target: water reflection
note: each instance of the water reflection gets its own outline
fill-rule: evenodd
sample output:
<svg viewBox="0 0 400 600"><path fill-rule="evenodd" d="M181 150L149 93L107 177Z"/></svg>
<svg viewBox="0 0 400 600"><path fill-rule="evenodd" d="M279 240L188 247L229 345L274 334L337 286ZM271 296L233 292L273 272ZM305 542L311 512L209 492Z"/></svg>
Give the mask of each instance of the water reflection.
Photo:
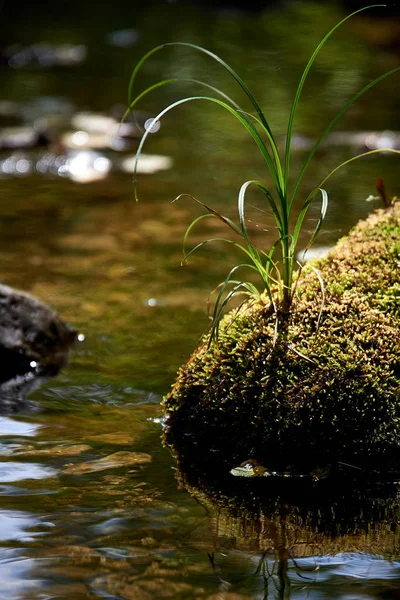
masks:
<svg viewBox="0 0 400 600"><path fill-rule="evenodd" d="M35 436L37 432L40 428L40 425L19 420L17 421L14 419L6 417L0 417L0 436L12 437L17 436L26 436L30 437Z"/></svg>
<svg viewBox="0 0 400 600"><path fill-rule="evenodd" d="M210 452L208 456L187 452L182 453L175 448L174 453L177 464L177 479L207 510L212 522L213 540L212 551L208 553L212 568L221 579L237 590L243 586L251 590L257 600L271 598L279 600L307 598L314 599L337 597L344 600L349 597L360 600L379 589L377 598L396 587L400 573L400 505L398 484L387 484L355 478L344 473L338 477L319 481L301 479L232 477L229 466L218 459L218 454ZM363 581L362 590L353 589L356 580ZM385 585L376 584L382 579Z"/></svg>
<svg viewBox="0 0 400 600"><path fill-rule="evenodd" d="M0 176L9 177L26 177L36 174L66 177L77 183L88 183L104 179L110 175L111 171L120 171L131 174L134 170L136 162L136 155L132 155L132 150L136 148L139 139L145 130L155 133L160 129L160 123L144 114L136 112L121 123L120 119L124 113L117 107L112 108L111 113L120 113L118 119L111 114L97 113L90 111L74 111L72 107L62 99L57 97L49 98L44 97L27 104L0 102L0 148L3 152L0 156ZM143 154L138 161L137 173L151 174L172 168L173 160L168 156ZM8 155L5 150L13 150ZM40 150L45 145L46 151Z"/></svg>
<svg viewBox="0 0 400 600"><path fill-rule="evenodd" d="M40 42L27 47L23 47L19 45L14 45L3 50L2 57L7 61L9 66L14 69L18 69L31 67L42 68L51 68L57 66L68 67L72 67L84 61L87 56L87 49L85 45L62 44L52 44L45 42Z"/></svg>
<svg viewBox="0 0 400 600"><path fill-rule="evenodd" d="M57 473L54 469L40 464L30 463L25 463L13 461L11 462L0 462L0 483L19 482L19 481L45 479L53 476Z"/></svg>
<svg viewBox="0 0 400 600"><path fill-rule="evenodd" d="M43 535L46 531L29 531L40 524L40 520L26 512L16 511L0 511L0 541L3 542L11 540L17 540L23 542L30 542L34 540L36 536ZM46 524L46 530L50 526L51 528L51 524Z"/></svg>
<svg viewBox="0 0 400 600"><path fill-rule="evenodd" d="M45 580L31 578L31 572L35 564L34 560L26 558L23 553L10 549L0 549L0 568L1 588L0 597L5 600L26 600L37 597L36 593L42 586Z"/></svg>
<svg viewBox="0 0 400 600"><path fill-rule="evenodd" d="M118 47L123 48L127 48L132 46L139 40L140 34L137 30L133 29L121 29L123 30L112 31L106 35L106 40L108 44Z"/></svg>

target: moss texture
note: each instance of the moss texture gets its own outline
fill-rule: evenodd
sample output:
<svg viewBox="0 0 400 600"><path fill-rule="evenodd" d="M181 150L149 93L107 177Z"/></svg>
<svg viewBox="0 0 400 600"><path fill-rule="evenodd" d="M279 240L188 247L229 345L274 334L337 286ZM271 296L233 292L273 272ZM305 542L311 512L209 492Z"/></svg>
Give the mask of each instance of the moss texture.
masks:
<svg viewBox="0 0 400 600"><path fill-rule="evenodd" d="M167 442L178 445L189 437L191 446L215 450L232 462L254 457L271 469L304 472L324 465L344 462L363 469L400 470L400 328L400 202L390 208L377 211L356 226L326 258L306 265L303 270L290 316L278 315L278 338L273 342L276 317L263 297L248 302L246 306L225 316L221 325L218 347L214 343L208 350L206 337L180 371L171 392L163 402L170 415ZM322 303L322 292L315 268L322 274L326 301Z"/></svg>

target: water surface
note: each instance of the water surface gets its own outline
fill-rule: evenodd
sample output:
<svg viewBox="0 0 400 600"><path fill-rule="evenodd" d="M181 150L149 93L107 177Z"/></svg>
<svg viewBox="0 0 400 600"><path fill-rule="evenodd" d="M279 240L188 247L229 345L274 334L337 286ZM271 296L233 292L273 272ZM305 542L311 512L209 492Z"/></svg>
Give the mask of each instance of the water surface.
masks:
<svg viewBox="0 0 400 600"><path fill-rule="evenodd" d="M256 518L214 507L204 498L192 497L177 480L174 460L160 442L162 427L160 399L208 325L207 300L212 289L223 279L237 259L224 244L206 249L182 268L182 237L188 223L200 210L187 199L169 204L179 193L189 192L234 218L238 189L247 178L269 178L253 144L229 116L216 107L193 103L167 117L148 143L147 153L172 158L174 168L139 177L140 203L134 202L131 176L123 170L121 161L135 153L137 140L122 149L106 147L98 150L105 178L85 184L59 175L57 136L71 130L71 119L83 109L117 118L125 104L130 71L140 56L155 44L178 39L203 45L220 54L239 71L260 101L282 146L289 107L301 70L322 34L346 13L337 4L289 3L258 13L206 9L196 4L164 3L94 5L72 1L60 8L57 4L3 5L0 87L1 129L55 122L57 137L43 146L0 148L0 254L3 282L31 292L54 307L64 319L85 335L62 374L31 394L40 411L0 419L0 599L147 599L164 598L236 600L268 598L366 600L398 597L400 588L396 498L375 500L383 509L366 523L357 512L356 527L344 529L335 520L335 507L317 524L286 521L280 513ZM304 149L347 99L370 80L398 64L396 19L368 18L349 22L329 41L310 75L296 122L297 142L291 165L298 170L306 157ZM398 80L395 75L361 98L336 127L337 134L316 156L303 190L314 188L337 163L362 150L369 135L384 136L395 144L398 113ZM372 208L365 198L375 194L375 177L383 177L388 192L398 193L398 158L384 155L354 163L331 180L329 212L317 246L329 247ZM229 75L202 55L176 48L155 55L138 82L139 90L162 77L206 78L240 101L245 101ZM268 246L276 237L272 219L255 193L248 216L252 230ZM144 118L151 117L188 88L164 88L140 105ZM208 219L193 232L192 243L224 233L218 223ZM317 207L309 218L300 244L305 246L318 214ZM317 533L329 524L327 541Z"/></svg>

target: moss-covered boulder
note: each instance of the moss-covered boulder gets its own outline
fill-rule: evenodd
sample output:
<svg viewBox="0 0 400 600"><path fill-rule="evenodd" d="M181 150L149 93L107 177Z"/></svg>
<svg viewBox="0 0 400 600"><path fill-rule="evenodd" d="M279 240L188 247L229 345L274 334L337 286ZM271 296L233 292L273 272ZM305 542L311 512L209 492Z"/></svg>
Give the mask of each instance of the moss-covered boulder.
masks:
<svg viewBox="0 0 400 600"><path fill-rule="evenodd" d="M278 337L274 335L277 316L272 311L266 298L252 299L243 307L226 315L221 324L218 345L214 343L208 348L206 337L180 371L171 392L163 402L168 414L167 444L196 450L198 456L218 456L235 465L252 456L275 471L310 472L316 468L344 463L355 469L400 472L400 202L393 207L375 212L355 227L326 258L306 265L302 273L290 315L278 314ZM324 293L315 269L319 270L324 283Z"/></svg>

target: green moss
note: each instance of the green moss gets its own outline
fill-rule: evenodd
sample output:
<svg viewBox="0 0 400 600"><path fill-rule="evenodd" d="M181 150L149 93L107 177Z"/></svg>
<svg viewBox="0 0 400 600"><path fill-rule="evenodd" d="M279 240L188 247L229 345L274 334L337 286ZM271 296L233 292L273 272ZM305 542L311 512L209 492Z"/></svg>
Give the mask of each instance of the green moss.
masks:
<svg viewBox="0 0 400 600"><path fill-rule="evenodd" d="M393 285L384 290L380 290L377 294L376 301L378 307L385 313L390 313L394 314L398 317L400 317L400 283L395 282Z"/></svg>
<svg viewBox="0 0 400 600"><path fill-rule="evenodd" d="M218 345L207 348L206 338L178 373L177 381L164 402L165 408L171 412L169 440L173 442L176 431L190 431L198 444L215 445L233 460L244 460L253 455L270 468L283 470L289 467L299 471L338 460L364 467L380 468L384 458L388 468L397 468L400 457L397 449L400 439L400 274L399 269L400 203L390 209L377 212L358 224L347 237L341 240L327 258L312 263L323 276L326 298L323 304L320 284L310 264L305 267L290 317L278 314L278 336L274 343L275 318L265 298L254 299L238 312L230 312L222 321Z"/></svg>

